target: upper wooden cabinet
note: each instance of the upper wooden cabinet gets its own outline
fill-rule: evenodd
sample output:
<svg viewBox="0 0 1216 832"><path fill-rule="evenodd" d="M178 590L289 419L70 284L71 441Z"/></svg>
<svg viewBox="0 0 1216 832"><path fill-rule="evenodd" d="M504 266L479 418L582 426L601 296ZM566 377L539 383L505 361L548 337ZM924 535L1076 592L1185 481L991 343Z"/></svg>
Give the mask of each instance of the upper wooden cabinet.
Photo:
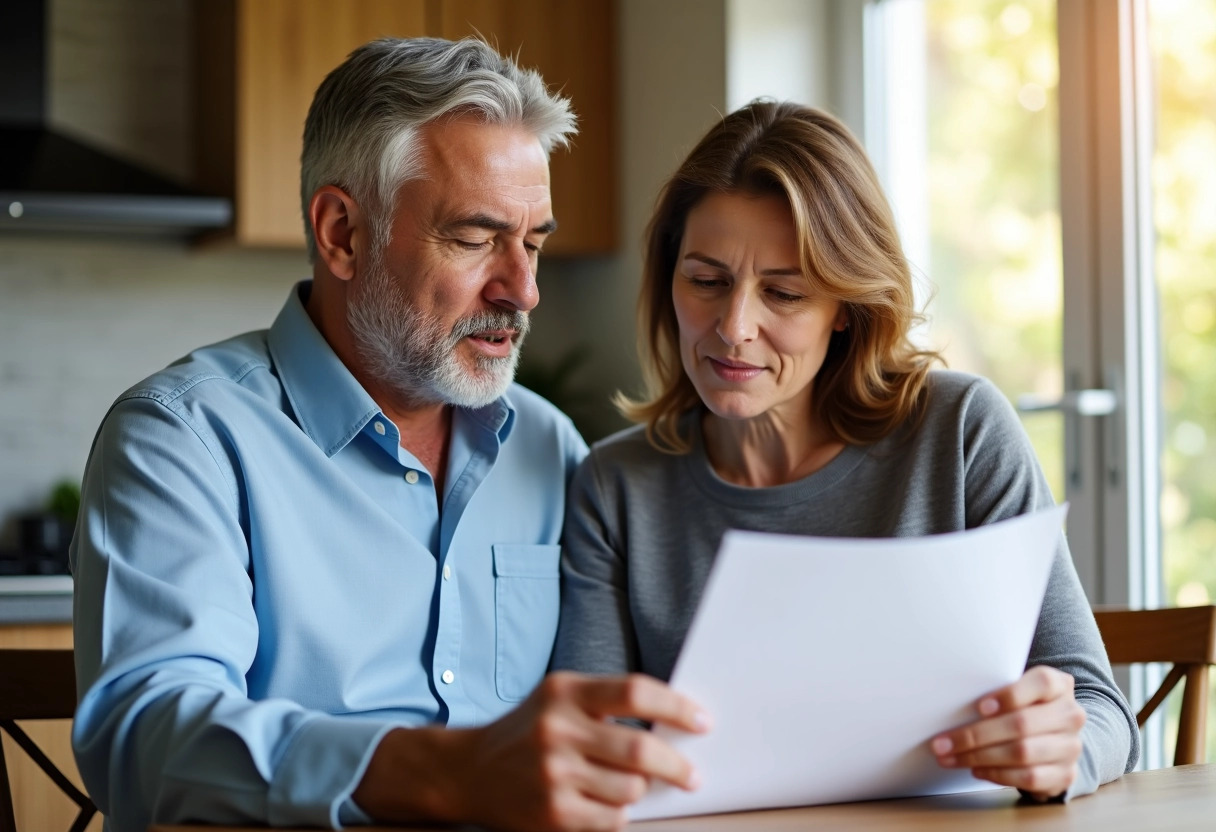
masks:
<svg viewBox="0 0 1216 832"><path fill-rule="evenodd" d="M318 84L353 49L374 37L431 35L452 38L478 33L504 53L517 54L520 64L538 69L550 87L571 98L580 123L571 151L556 149L551 162L553 203L560 229L546 245L546 255L612 254L617 245L615 8L611 0L265 0L202 0L196 3L199 184L204 190L233 197L235 216L233 233L239 245L302 247L304 242L299 177L304 119Z"/></svg>
<svg viewBox="0 0 1216 832"><path fill-rule="evenodd" d="M300 188L300 161L304 121L315 90L326 75L358 45L380 36L416 36L426 33L426 0L200 0L196 5L198 104L198 172L200 188L232 197L234 205L234 232L238 243L254 246L304 246Z"/></svg>
<svg viewBox="0 0 1216 832"><path fill-rule="evenodd" d="M520 65L537 68L549 87L570 98L580 129L569 150L556 149L551 160L551 194L559 229L545 245L546 254L609 254L617 247L616 80L616 24L614 4L611 0L442 0L438 36L453 39L479 33L504 54L517 55Z"/></svg>

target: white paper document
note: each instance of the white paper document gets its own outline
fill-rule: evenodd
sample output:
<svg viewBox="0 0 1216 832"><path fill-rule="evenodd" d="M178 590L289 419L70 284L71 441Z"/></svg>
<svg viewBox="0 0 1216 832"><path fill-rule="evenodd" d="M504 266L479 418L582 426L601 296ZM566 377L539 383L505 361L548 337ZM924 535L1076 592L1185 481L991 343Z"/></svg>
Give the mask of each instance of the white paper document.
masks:
<svg viewBox="0 0 1216 832"><path fill-rule="evenodd" d="M710 713L714 728L706 735L691 735L659 727L655 731L695 763L703 782L692 794L660 783L629 812L632 820L754 809L957 792L992 787L967 773L939 768L927 744L937 733L979 718L974 708L980 696L1020 678L1025 666L1066 512L1063 506L963 532L916 538L880 539L826 539L731 531L725 537L670 682Z"/></svg>

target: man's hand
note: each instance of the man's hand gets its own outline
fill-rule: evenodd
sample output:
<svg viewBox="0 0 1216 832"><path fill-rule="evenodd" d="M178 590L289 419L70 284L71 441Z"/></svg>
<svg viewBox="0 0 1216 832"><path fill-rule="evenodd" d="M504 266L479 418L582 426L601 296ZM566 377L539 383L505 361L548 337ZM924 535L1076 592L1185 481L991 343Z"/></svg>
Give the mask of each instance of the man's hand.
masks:
<svg viewBox="0 0 1216 832"><path fill-rule="evenodd" d="M643 797L653 777L686 789L695 789L698 777L687 760L651 733L610 721L614 717L642 719L693 732L705 731L708 720L696 705L650 676L596 677L554 672L517 709L489 726L466 730L404 729L390 733L378 748L354 798L374 818L384 820L436 820L479 824L506 830L615 830L625 824L625 807Z"/></svg>
<svg viewBox="0 0 1216 832"><path fill-rule="evenodd" d="M1070 674L1045 666L1029 668L1018 681L983 697L976 705L981 719L933 738L930 746L943 767L970 768L974 776L1000 784L1019 788L1037 800L1048 800L1065 792L1075 779L1082 746L1080 734L1087 715L1074 699L1074 679Z"/></svg>

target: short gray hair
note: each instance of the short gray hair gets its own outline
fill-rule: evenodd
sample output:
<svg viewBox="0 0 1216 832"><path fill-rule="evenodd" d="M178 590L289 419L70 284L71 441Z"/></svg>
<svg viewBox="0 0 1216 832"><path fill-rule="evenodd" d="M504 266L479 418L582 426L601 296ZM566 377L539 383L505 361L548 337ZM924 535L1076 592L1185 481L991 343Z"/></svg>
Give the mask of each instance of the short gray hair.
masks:
<svg viewBox="0 0 1216 832"><path fill-rule="evenodd" d="M310 262L316 262L317 248L308 215L309 202L318 188L333 184L348 192L367 211L375 246L386 245L397 189L406 181L421 175L419 132L425 125L448 114L470 112L488 124L520 126L534 133L547 155L556 146L567 146L577 124L568 99L550 93L536 70L524 70L479 39L466 38L456 42L433 38L382 38L359 47L319 85L305 123L301 164L301 200Z"/></svg>

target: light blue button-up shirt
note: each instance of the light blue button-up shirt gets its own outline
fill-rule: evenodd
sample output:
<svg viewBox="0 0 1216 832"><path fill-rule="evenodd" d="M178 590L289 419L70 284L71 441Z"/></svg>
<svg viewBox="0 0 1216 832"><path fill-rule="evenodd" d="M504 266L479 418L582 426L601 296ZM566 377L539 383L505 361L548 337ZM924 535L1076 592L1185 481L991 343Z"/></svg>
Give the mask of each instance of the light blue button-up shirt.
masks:
<svg viewBox="0 0 1216 832"><path fill-rule="evenodd" d="M81 697L72 738L83 780L113 829L142 831L150 821L266 822L278 825L329 825L364 819L350 799L378 742L391 728L436 723L465 727L493 720L525 698L545 672L557 623L559 546L567 481L587 448L567 418L542 399L518 386L486 408L455 411L443 502L428 472L401 444L399 433L333 352L304 311L299 285L271 328L199 350L120 396L98 431L84 482L82 521L74 543L76 664Z"/></svg>

